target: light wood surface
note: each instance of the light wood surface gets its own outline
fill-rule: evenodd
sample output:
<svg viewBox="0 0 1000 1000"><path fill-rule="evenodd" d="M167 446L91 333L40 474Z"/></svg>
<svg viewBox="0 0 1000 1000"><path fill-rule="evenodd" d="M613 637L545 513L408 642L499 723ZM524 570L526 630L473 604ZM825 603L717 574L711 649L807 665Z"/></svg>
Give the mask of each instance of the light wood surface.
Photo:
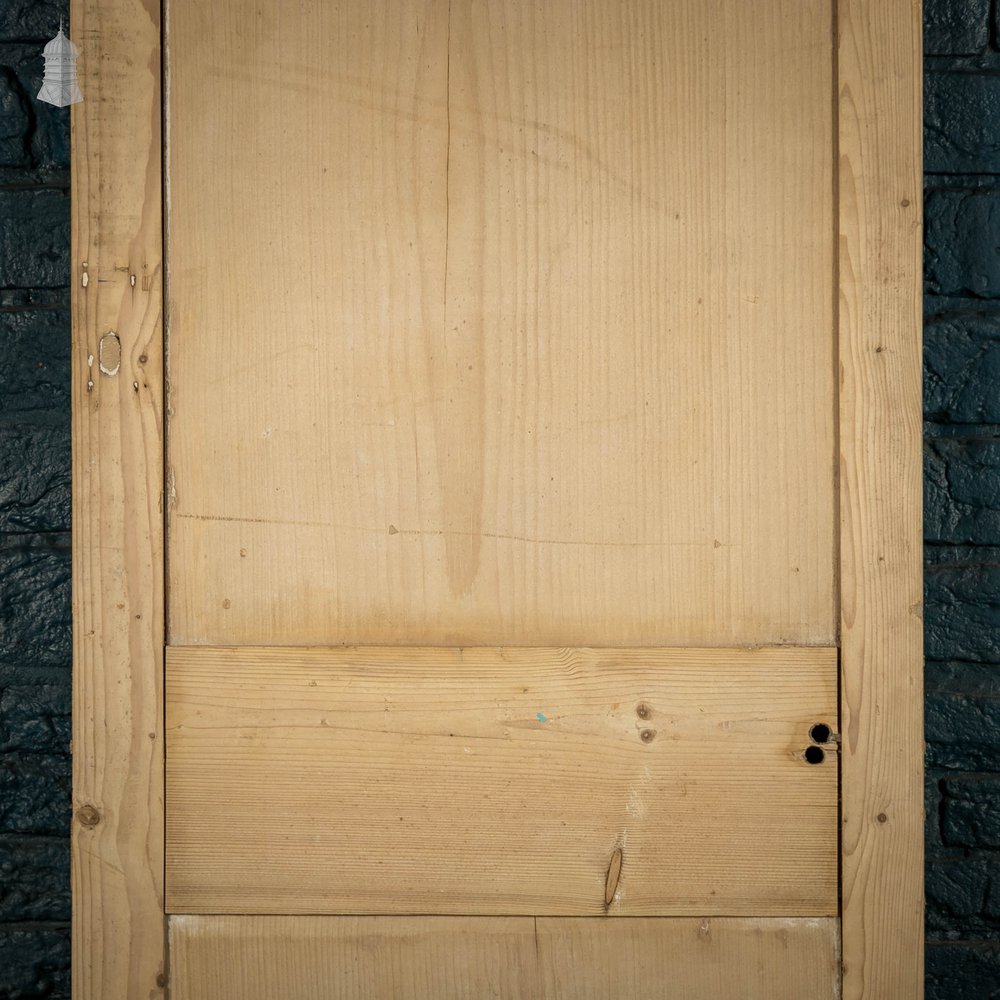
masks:
<svg viewBox="0 0 1000 1000"><path fill-rule="evenodd" d="M831 644L836 641L831 10L826 0L792 0L606 4L383 0L301 8L270 0L173 1L170 6L171 120L170 637L177 644L401 643L526 645Z"/></svg>
<svg viewBox="0 0 1000 1000"><path fill-rule="evenodd" d="M838 923L835 919L638 918L618 921L540 917L537 921L538 965L541 989L535 994L548 1000L758 1000L839 1000L839 956Z"/></svg>
<svg viewBox="0 0 1000 1000"><path fill-rule="evenodd" d="M524 1000L537 996L536 946L531 917L434 917L186 916L170 917L172 967L171 1000L375 1000L473 1000L503 997Z"/></svg>
<svg viewBox="0 0 1000 1000"><path fill-rule="evenodd" d="M72 108L72 226L73 644L72 990L75 1000L145 1000L162 996L166 934L163 910L163 677L162 347L160 21L157 1L73 0L69 30L80 51L78 67L84 102Z"/></svg>
<svg viewBox="0 0 1000 1000"><path fill-rule="evenodd" d="M919 351L919 9L899 1L839 0L836 81L831 76L828 11L815 2L634 4L615 22L612 6L483 4L378 2L351 9L172 0L178 73L170 118L177 281L174 402L181 436L171 460L175 638L190 642L288 641L714 643L756 641L830 643L837 637L833 494L828 488L837 407L828 360L839 361L842 701L844 725L843 906L845 999L922 996L920 780ZM72 0L72 25L86 101L73 109L74 672L73 989L76 1000L163 994L161 446L159 4L129 0ZM606 966L622 955L656 969L659 953L613 937L640 931L642 918L574 926L562 918L539 918L531 936L561 921L560 953L626 992ZM797 959L813 948L794 933L760 996L811 996ZM586 899L630 890L630 852L612 845ZM835 318L827 295L835 209L839 214L839 307ZM95 364L110 332L119 339L121 368L107 376ZM512 928L478 970L518 954ZM837 150L820 112L836 94ZM255 822L274 823L261 788ZM740 989L756 959L739 952ZM180 945L175 985L194 949ZM746 921L767 938L769 919ZM269 962L279 950L254 937Z"/></svg>
<svg viewBox="0 0 1000 1000"><path fill-rule="evenodd" d="M802 758L813 723L836 724L836 650L815 648L617 650L372 648L338 649L167 647L168 754L167 869L168 911L183 913L639 914L830 915L837 913L837 753L831 742L821 765Z"/></svg>
<svg viewBox="0 0 1000 1000"><path fill-rule="evenodd" d="M921 7L906 0L839 0L840 430L840 527L843 765L843 1000L918 1000L923 994L923 658L921 512Z"/></svg>
<svg viewBox="0 0 1000 1000"><path fill-rule="evenodd" d="M511 917L450 917L184 916L170 918L173 1000L427 1000L468 1000L488 997L509 1000L689 1000L834 1000L837 996L837 923L834 919L642 918L623 920Z"/></svg>

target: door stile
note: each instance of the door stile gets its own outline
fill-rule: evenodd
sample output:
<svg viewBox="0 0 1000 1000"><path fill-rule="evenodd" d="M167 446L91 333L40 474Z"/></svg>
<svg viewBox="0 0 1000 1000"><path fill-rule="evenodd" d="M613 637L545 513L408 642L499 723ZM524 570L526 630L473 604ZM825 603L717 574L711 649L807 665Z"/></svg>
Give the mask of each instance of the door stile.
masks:
<svg viewBox="0 0 1000 1000"><path fill-rule="evenodd" d="M837 0L837 73L839 240L841 725L842 739L842 923L844 1000L878 1000L889 997L915 1000L923 995L923 658L921 458L921 253L922 249L921 72L921 9L907 0Z"/></svg>
<svg viewBox="0 0 1000 1000"><path fill-rule="evenodd" d="M158 0L73 0L70 32L81 53L79 72L84 101L72 108L72 287L73 608L72 992L76 1000L110 1000L163 997L167 979L163 878L164 864L163 645L164 627L162 235L160 8Z"/></svg>

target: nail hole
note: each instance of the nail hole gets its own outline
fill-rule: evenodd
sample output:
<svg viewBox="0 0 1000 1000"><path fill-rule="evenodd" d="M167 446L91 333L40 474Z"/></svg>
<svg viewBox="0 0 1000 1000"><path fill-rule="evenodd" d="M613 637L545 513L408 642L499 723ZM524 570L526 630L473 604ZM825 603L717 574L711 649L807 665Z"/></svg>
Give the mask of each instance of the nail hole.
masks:
<svg viewBox="0 0 1000 1000"><path fill-rule="evenodd" d="M804 754L805 760L811 764L819 764L823 762L825 758L825 752L820 746L810 746L805 749Z"/></svg>
<svg viewBox="0 0 1000 1000"><path fill-rule="evenodd" d="M813 726L810 730L810 737L816 744L824 744L830 741L831 734L831 730L828 725L820 723Z"/></svg>

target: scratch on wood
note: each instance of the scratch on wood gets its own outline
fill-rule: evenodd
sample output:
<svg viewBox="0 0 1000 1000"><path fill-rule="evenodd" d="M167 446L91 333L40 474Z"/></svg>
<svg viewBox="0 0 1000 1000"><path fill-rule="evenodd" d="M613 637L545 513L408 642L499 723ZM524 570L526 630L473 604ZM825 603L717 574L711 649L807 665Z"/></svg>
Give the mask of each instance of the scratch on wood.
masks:
<svg viewBox="0 0 1000 1000"><path fill-rule="evenodd" d="M606 879L604 900L606 909L610 908L618 888L622 868L623 858L623 851L621 846L617 846L612 854L607 872Z"/></svg>
<svg viewBox="0 0 1000 1000"><path fill-rule="evenodd" d="M630 540L622 541L550 538L492 532L469 532L454 530L394 529L390 534L418 536L461 536L544 545L589 547L602 548L678 547L682 546L701 547L708 543L701 542L650 540Z"/></svg>
<svg viewBox="0 0 1000 1000"><path fill-rule="evenodd" d="M390 524L387 531L388 535L444 537L449 536L465 536L542 545L623 548L685 546L701 546L705 544L701 542L667 541L617 541L548 538L492 532L465 532L454 530L432 529L403 529ZM260 524L278 524L292 526L332 528L338 530L378 533L385 533L387 529L343 524L325 520L291 519L193 513L178 513L179 518L209 521Z"/></svg>

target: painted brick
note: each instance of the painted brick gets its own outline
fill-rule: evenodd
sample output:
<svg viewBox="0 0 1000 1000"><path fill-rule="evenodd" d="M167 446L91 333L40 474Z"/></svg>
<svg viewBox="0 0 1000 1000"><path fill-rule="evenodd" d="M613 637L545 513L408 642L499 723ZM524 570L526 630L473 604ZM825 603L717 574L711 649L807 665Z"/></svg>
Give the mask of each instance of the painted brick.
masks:
<svg viewBox="0 0 1000 1000"><path fill-rule="evenodd" d="M0 580L4 581L0 593L0 663L66 667L71 661L70 549L67 535L0 536Z"/></svg>
<svg viewBox="0 0 1000 1000"><path fill-rule="evenodd" d="M0 166L30 168L30 132L32 117L28 99L13 69L0 65Z"/></svg>
<svg viewBox="0 0 1000 1000"><path fill-rule="evenodd" d="M1000 849L1000 775L983 774L967 778L947 779L944 783L944 797L942 807L942 823L943 837L946 845L958 847L996 850Z"/></svg>
<svg viewBox="0 0 1000 1000"><path fill-rule="evenodd" d="M1000 536L1000 439L972 440L938 439L924 442L924 481L925 541L956 544L988 544Z"/></svg>
<svg viewBox="0 0 1000 1000"><path fill-rule="evenodd" d="M925 170L930 173L985 173L1000 172L1000 77L989 74L962 72L931 72L925 75L924 140Z"/></svg>
<svg viewBox="0 0 1000 1000"><path fill-rule="evenodd" d="M69 844L65 837L32 837L0 836L0 923L39 922L48 921L63 922L70 920L69 865ZM3 988L0 977L0 996Z"/></svg>
<svg viewBox="0 0 1000 1000"><path fill-rule="evenodd" d="M53 288L0 288L0 310L7 312L15 310L68 307L70 296L69 289L65 287Z"/></svg>
<svg viewBox="0 0 1000 1000"><path fill-rule="evenodd" d="M36 834L57 837L68 837L70 818L71 771L69 758L65 752L60 755L24 754L16 753L0 754L0 834Z"/></svg>
<svg viewBox="0 0 1000 1000"><path fill-rule="evenodd" d="M955 565L928 565L925 574L925 651L928 659L945 661L960 660L983 663L1000 663L1000 563L993 561L994 555L990 552L990 561L970 561Z"/></svg>
<svg viewBox="0 0 1000 1000"><path fill-rule="evenodd" d="M924 411L926 419L940 423L1000 423L1000 324L1000 313L935 318L924 327Z"/></svg>
<svg viewBox="0 0 1000 1000"><path fill-rule="evenodd" d="M49 421L33 422L24 421L14 426L0 425L0 531L22 532L69 531L71 511L70 432L65 422L54 424Z"/></svg>
<svg viewBox="0 0 1000 1000"><path fill-rule="evenodd" d="M68 3L64 0L5 0L0 7L0 40L11 41L37 40L46 41L56 34L61 17L65 25L69 24L68 11Z"/></svg>
<svg viewBox="0 0 1000 1000"><path fill-rule="evenodd" d="M1000 229L1000 191L978 187L966 189L929 189L925 196L925 245L924 262L925 288L928 293L942 295L969 295L984 298L1000 297L1000 240L996 237Z"/></svg>
<svg viewBox="0 0 1000 1000"><path fill-rule="evenodd" d="M1000 665L989 665L962 663L928 663L925 678L926 702L925 710L926 758L927 766L936 771L1000 771Z"/></svg>
<svg viewBox="0 0 1000 1000"><path fill-rule="evenodd" d="M926 762L928 767L961 771L1000 770L1000 700L997 696L987 697L935 692L926 695L925 722L927 739Z"/></svg>
<svg viewBox="0 0 1000 1000"><path fill-rule="evenodd" d="M926 954L926 991L925 1000L1000 1000L1000 942L987 942L958 941L943 943L929 942Z"/></svg>
<svg viewBox="0 0 1000 1000"><path fill-rule="evenodd" d="M941 833L941 824L940 820L942 797L942 781L925 771L925 800L925 849L928 860L938 857L949 856L952 852L945 849Z"/></svg>
<svg viewBox="0 0 1000 1000"><path fill-rule="evenodd" d="M973 927L982 934L1000 933L1000 926L995 927L988 911L988 897L993 883L1000 879L1000 859L991 853L975 852L969 857L962 854L945 859L934 859L928 864L926 881L927 923L928 931L936 936L947 937L954 933L953 928L958 921L966 929Z"/></svg>
<svg viewBox="0 0 1000 1000"><path fill-rule="evenodd" d="M56 189L0 191L0 287L59 287L68 285L69 197L67 191Z"/></svg>
<svg viewBox="0 0 1000 1000"><path fill-rule="evenodd" d="M990 0L924 0L923 11L924 39L924 52L929 55L950 55L975 54L987 48L989 37Z"/></svg>
<svg viewBox="0 0 1000 1000"><path fill-rule="evenodd" d="M48 411L69 428L71 324L68 309L58 308L0 312L0 384L3 388L0 398L0 416L39 410ZM61 462L65 455L60 452L57 459Z"/></svg>
<svg viewBox="0 0 1000 1000"><path fill-rule="evenodd" d="M21 184L36 182L68 184L70 112L68 108L57 108L36 99L42 78L44 63L40 44L4 44L0 41L0 102L6 101L13 113L0 124L0 136L7 136L0 144L0 182Z"/></svg>
<svg viewBox="0 0 1000 1000"><path fill-rule="evenodd" d="M70 1000L70 942L69 927L55 929L0 929L0 1000Z"/></svg>
<svg viewBox="0 0 1000 1000"><path fill-rule="evenodd" d="M69 684L53 685L27 685L11 686L0 691L0 752L18 751L28 753L61 754L69 749L71 734L70 717L71 701Z"/></svg>

